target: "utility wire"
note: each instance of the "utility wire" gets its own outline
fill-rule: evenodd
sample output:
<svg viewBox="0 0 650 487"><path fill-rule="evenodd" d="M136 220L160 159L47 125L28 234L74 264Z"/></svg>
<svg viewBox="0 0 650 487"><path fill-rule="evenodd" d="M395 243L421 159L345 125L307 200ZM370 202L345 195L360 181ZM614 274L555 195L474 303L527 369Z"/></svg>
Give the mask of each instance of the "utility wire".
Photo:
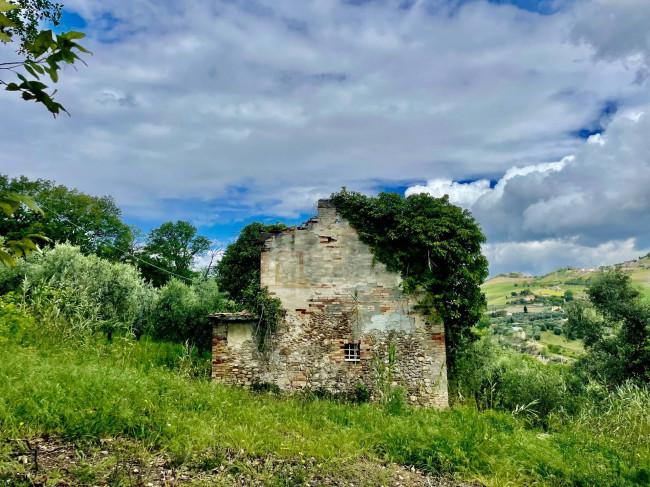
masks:
<svg viewBox="0 0 650 487"><path fill-rule="evenodd" d="M106 244L110 247L119 252L123 255L132 258L145 264L167 273L171 275L190 282L194 281L192 279L175 273L145 260L140 258L134 254L128 254L127 256L127 251L118 248L110 244ZM38 203L40 207L41 207L57 216L60 220L64 220L71 225L84 233L88 233L84 228L73 222L71 220L55 211L43 204Z"/></svg>

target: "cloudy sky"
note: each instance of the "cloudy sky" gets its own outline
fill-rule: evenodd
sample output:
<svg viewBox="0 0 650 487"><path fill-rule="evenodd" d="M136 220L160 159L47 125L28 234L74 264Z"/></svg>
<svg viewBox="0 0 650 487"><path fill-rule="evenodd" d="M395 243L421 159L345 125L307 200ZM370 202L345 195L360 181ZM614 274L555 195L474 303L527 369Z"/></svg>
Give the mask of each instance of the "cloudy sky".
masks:
<svg viewBox="0 0 650 487"><path fill-rule="evenodd" d="M488 239L485 249L492 274L513 270L539 274L565 265L594 266L636 257L650 251L650 1L646 0L194 0L188 3L168 0L66 0L63 27L87 32L83 45L93 51L87 66L64 71L57 96L73 116L52 119L41 106L25 103L13 94L0 94L3 128L0 132L0 173L47 178L94 194L113 194L127 221L147 229L169 220L188 219L204 234L228 242L250 220L300 222L314 212L315 200L343 187L371 194L386 190L407 193L449 194L452 201L472 211ZM3 46L0 55L11 56L11 48Z"/></svg>

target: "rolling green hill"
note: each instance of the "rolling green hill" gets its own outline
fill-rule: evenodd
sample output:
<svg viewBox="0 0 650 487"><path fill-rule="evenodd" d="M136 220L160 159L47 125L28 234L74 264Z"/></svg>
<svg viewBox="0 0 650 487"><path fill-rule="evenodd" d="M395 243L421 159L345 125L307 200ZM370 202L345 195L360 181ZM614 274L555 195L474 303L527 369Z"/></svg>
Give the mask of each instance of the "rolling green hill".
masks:
<svg viewBox="0 0 650 487"><path fill-rule="evenodd" d="M650 300L650 257L646 256L640 259L610 266L597 268L582 268L565 267L542 276L524 276L519 273L500 274L482 284L482 289L486 296L489 309L507 306L520 297L512 296L512 292L519 294L522 290L527 289L535 296L540 297L563 296L566 291L570 290L578 297L584 295L585 290L589 283L591 278L606 270L619 268L623 273L628 274L645 296Z"/></svg>

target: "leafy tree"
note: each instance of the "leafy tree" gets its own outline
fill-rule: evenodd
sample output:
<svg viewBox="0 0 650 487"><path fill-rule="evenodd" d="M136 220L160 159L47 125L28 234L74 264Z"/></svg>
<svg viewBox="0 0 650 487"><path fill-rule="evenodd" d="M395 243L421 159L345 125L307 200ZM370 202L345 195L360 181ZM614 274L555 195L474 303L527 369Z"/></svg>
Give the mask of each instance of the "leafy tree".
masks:
<svg viewBox="0 0 650 487"><path fill-rule="evenodd" d="M588 353L579 364L593 374L605 378L611 385L628 380L646 382L650 381L650 306L642 299L638 290L633 287L629 276L616 271L605 273L593 279L590 287L587 291L589 302L573 301L567 307L568 320L564 327L568 338L581 339Z"/></svg>
<svg viewBox="0 0 650 487"><path fill-rule="evenodd" d="M564 300L567 302L573 301L574 299L574 295L573 291L569 290L566 290L564 294Z"/></svg>
<svg viewBox="0 0 650 487"><path fill-rule="evenodd" d="M524 313L528 313L528 309L526 305L524 305L523 310Z"/></svg>
<svg viewBox="0 0 650 487"><path fill-rule="evenodd" d="M124 260L124 255L131 247L134 236L132 228L122 222L120 210L110 196L96 197L62 185L58 185L53 181L39 179L32 181L23 176L9 180L8 176L0 175L0 194L21 194L24 201L30 201L40 205L45 211L29 211L34 209L18 206L14 209L13 218L0 219L0 234L11 240L21 240L30 235L46 235L49 239L49 245L53 246L57 243L68 242L79 247L84 254L93 254L113 260Z"/></svg>
<svg viewBox="0 0 650 487"><path fill-rule="evenodd" d="M217 265L217 278L221 290L226 291L233 300L259 316L259 321L256 331L259 349L264 351L269 337L275 330L279 321L283 315L283 310L279 299L268 296L266 289L260 287L261 274L260 263L262 248L259 235L264 232L280 231L288 227L281 223L266 225L258 222L254 222L243 228L237 240L228 246L224 255Z"/></svg>
<svg viewBox="0 0 650 487"><path fill-rule="evenodd" d="M355 192L348 192L344 188L340 193L332 194L332 200L340 213L358 230L360 239L370 246L377 260L385 264L389 270L400 272L403 279L402 285L406 293L425 293L420 305L429 312L431 319L442 319L445 325L448 367L453 375L455 358L474 337L471 329L478 321L486 304L480 285L488 275L487 259L481 254L481 244L485 242L485 237L469 212L450 203L448 197L435 198L425 194L412 195L405 198L396 193L381 193L376 197L368 197Z"/></svg>
<svg viewBox="0 0 650 487"><path fill-rule="evenodd" d="M140 253L141 260L139 262L143 275L153 284L158 287L163 285L171 279L172 273L181 278L191 279L197 275L191 268L195 258L203 255L209 250L211 243L208 238L197 234L197 229L188 222L179 220L175 223L171 222L164 223L158 228L151 230L147 236L146 243Z"/></svg>
<svg viewBox="0 0 650 487"><path fill-rule="evenodd" d="M74 31L57 34L48 29L41 29L41 24L50 22L56 26L60 19L62 5L46 0L0 0L0 42L4 43L17 42L17 60L0 62L0 72L13 72L17 74L19 83L0 80L0 85L4 85L7 91L21 92L23 99L42 103L55 117L62 111L67 112L64 107L53 99L54 92L46 93L48 86L40 81L41 77L48 76L53 83L58 83L58 72L64 64L72 65L77 61L84 63L77 53L91 53L74 41L84 38L85 34ZM18 73L23 68L24 74Z"/></svg>
<svg viewBox="0 0 650 487"><path fill-rule="evenodd" d="M252 287L256 289L260 288L260 261L262 249L260 238L260 233L278 231L288 228L283 223L277 223L268 225L257 222L248 225L242 229L237 240L228 246L222 258L217 265L217 278L221 290L227 292L233 301L244 303L247 290Z"/></svg>

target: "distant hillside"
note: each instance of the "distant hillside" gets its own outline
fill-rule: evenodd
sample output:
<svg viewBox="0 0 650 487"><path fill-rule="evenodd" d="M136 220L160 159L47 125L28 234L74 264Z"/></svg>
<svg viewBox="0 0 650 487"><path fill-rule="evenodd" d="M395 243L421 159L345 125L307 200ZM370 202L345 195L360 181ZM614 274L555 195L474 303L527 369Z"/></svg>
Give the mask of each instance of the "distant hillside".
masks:
<svg viewBox="0 0 650 487"><path fill-rule="evenodd" d="M646 297L650 300L650 256L610 266L603 266L599 268L575 268L568 266L542 276L525 276L517 271L506 274L500 274L484 283L481 288L486 295L489 308L507 306L512 302L521 299L522 290L530 291L534 296L550 298L554 296L561 297L566 291L570 291L577 297L583 296L586 288L589 284L591 278L606 270L619 268L623 272L629 275ZM513 291L518 296L512 296Z"/></svg>

